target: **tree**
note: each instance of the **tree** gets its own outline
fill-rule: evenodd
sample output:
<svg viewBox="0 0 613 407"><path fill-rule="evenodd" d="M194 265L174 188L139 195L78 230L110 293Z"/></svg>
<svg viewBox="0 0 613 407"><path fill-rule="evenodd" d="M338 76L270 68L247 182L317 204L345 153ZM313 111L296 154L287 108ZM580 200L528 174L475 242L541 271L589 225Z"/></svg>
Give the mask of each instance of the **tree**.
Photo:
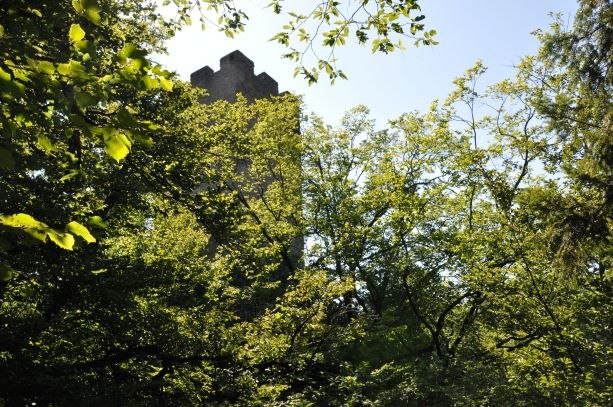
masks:
<svg viewBox="0 0 613 407"><path fill-rule="evenodd" d="M104 177L112 166L101 153L102 149L117 162L125 157L134 143L148 144L159 127L146 118L146 113L135 111L137 100L155 88L171 89L170 74L146 60L146 52L159 48L166 35L162 26L148 25L147 20L156 16L151 7L127 3L86 1L64 2L12 2L3 5L1 11L2 62L0 68L0 89L3 103L0 118L3 136L0 152L4 188L7 193L3 195L2 229L10 241L34 238L45 242L48 238L63 249L72 250L76 235L88 242L95 240L85 225L99 223L102 202L96 200L88 186ZM58 184L68 192L56 201L48 201Z"/></svg>
<svg viewBox="0 0 613 407"><path fill-rule="evenodd" d="M580 237L590 236L595 239L606 239L607 233L606 226L612 210L613 182L612 174L613 144L610 137L612 120L611 91L613 80L611 66L611 37L612 5L605 1L581 1L572 30L566 30L559 19L555 20L549 33L538 33L543 45L538 62L528 61L536 66L531 79L540 89L535 98L535 106L547 119L551 130L558 136L558 160L565 160L562 169L580 197L567 203L568 217L565 222L566 247L560 247L571 264L573 258L582 259ZM604 266L600 273L606 273L609 268ZM574 221L574 231L569 230ZM579 157L575 160L565 158Z"/></svg>
<svg viewBox="0 0 613 407"><path fill-rule="evenodd" d="M429 114L407 114L392 123L388 130L376 132L360 108L345 118L340 129L334 130L317 120L305 132L305 215L311 242L311 264L325 268L333 278L352 278L355 288L341 297L350 320L365 320L364 331L348 349L344 381L354 383L352 399L367 403L402 404L506 403L510 393L522 404L607 404L612 396L606 389L610 379L609 344L610 284L610 204L608 116L612 107L606 78L610 71L606 56L597 57L596 78L576 67L589 67L594 53L606 55L606 7L589 3L579 13L574 32L565 34L556 23L552 34L540 34L545 44L539 56L524 59L515 78L479 91L478 80L485 69L480 63L455 81L456 88L442 105L434 104ZM568 48L550 48L566 42Z"/></svg>
<svg viewBox="0 0 613 407"><path fill-rule="evenodd" d="M298 226L292 219L299 209L296 150L297 106L292 97L250 105L243 99L233 105L223 102L210 106L199 105L194 90L177 82L174 90L141 100L140 104L152 117L174 127L175 132L147 148L136 145L120 166L108 171L92 195L105 204L104 228L94 231L98 243L67 252L53 245L15 246L5 252L19 267L15 276L3 285L2 312L3 373L7 379L1 390L6 403L35 402L44 404L93 402L106 404L127 403L149 404L155 400L176 404L246 403L268 397L268 393L258 394L257 372L268 349L250 350L248 359L242 355L254 344L243 336L275 302L275 298L303 280L288 281L289 275L278 270L291 255L290 243ZM241 172L235 168L249 153L250 165ZM61 197L66 191L57 187L54 193ZM210 250L214 238L216 250Z"/></svg>

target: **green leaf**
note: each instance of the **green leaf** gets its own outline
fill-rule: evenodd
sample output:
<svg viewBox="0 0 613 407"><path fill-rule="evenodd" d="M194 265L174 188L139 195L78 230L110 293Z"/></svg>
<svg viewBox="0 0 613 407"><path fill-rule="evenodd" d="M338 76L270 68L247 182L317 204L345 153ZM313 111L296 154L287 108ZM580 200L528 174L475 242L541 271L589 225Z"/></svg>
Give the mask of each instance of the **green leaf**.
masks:
<svg viewBox="0 0 613 407"><path fill-rule="evenodd" d="M0 168L11 169L13 169L15 165L15 161L10 151L3 147L0 147Z"/></svg>
<svg viewBox="0 0 613 407"><path fill-rule="evenodd" d="M43 73L50 75L54 73L55 73L55 67L52 62L46 61L39 61L38 64L38 70Z"/></svg>
<svg viewBox="0 0 613 407"><path fill-rule="evenodd" d="M158 81L158 80L147 75L146 75L142 77L142 80L144 84L146 89L149 90L155 89L160 85Z"/></svg>
<svg viewBox="0 0 613 407"><path fill-rule="evenodd" d="M150 121L142 120L144 121L140 121L140 124L145 126L148 129L152 131L158 131L162 129L163 128L159 125L151 121Z"/></svg>
<svg viewBox="0 0 613 407"><path fill-rule="evenodd" d="M10 227L22 229L27 233L39 240L45 242L49 228L45 223L36 220L30 215L22 213L4 216L0 216L0 224Z"/></svg>
<svg viewBox="0 0 613 407"><path fill-rule="evenodd" d="M91 44L90 41L86 40L82 40L75 43L75 47L79 50L85 53L82 57L87 59L91 57L91 56L87 54L88 50L89 51L93 51L95 49L91 48Z"/></svg>
<svg viewBox="0 0 613 407"><path fill-rule="evenodd" d="M65 175L63 176L58 180L61 182L68 180L80 174L81 173L79 170L75 169L70 171Z"/></svg>
<svg viewBox="0 0 613 407"><path fill-rule="evenodd" d="M11 75L7 72L0 68L0 80L9 81L11 80Z"/></svg>
<svg viewBox="0 0 613 407"><path fill-rule="evenodd" d="M85 131L89 131L90 127L90 126L84 118L83 116L77 114L73 114L69 116L69 117L71 124Z"/></svg>
<svg viewBox="0 0 613 407"><path fill-rule="evenodd" d="M86 73L86 70L80 61L72 60L69 61L70 70L72 74Z"/></svg>
<svg viewBox="0 0 613 407"><path fill-rule="evenodd" d="M60 63L62 64L58 64L57 71L61 74L66 76L70 74L70 65L66 63Z"/></svg>
<svg viewBox="0 0 613 407"><path fill-rule="evenodd" d="M96 0L72 0L72 5L76 12L84 15L87 19L95 24L99 24L101 20L100 14L99 13L101 10Z"/></svg>
<svg viewBox="0 0 613 407"><path fill-rule="evenodd" d="M96 105L98 103L98 99L93 95L91 93L85 92L76 92L75 95L75 100L78 106L82 109L84 109L90 106Z"/></svg>
<svg viewBox="0 0 613 407"><path fill-rule="evenodd" d="M49 138L43 135L39 135L37 139L37 142L40 148L45 151L45 152L50 153L56 150Z"/></svg>
<svg viewBox="0 0 613 407"><path fill-rule="evenodd" d="M173 86L173 82L171 80L163 78L164 77L159 77L159 80L161 88L166 91L172 91Z"/></svg>
<svg viewBox="0 0 613 407"><path fill-rule="evenodd" d="M117 116L117 118L121 126L129 128L129 127L133 127L137 125L136 121L127 109L123 108L122 108L118 111Z"/></svg>
<svg viewBox="0 0 613 407"><path fill-rule="evenodd" d="M96 2L88 1L86 1L85 10L85 16L88 20L97 25L100 24L101 18L100 14L98 13L102 10L96 5ZM90 6L89 3L93 3Z"/></svg>
<svg viewBox="0 0 613 407"><path fill-rule="evenodd" d="M17 80L13 80L9 73L0 68L0 92L5 91L14 96L19 97L24 94L25 90L25 85ZM12 70L13 74L17 79L18 75L16 70ZM23 80L27 80L27 76L21 79Z"/></svg>
<svg viewBox="0 0 613 407"><path fill-rule="evenodd" d="M84 79L89 79L86 71L82 64L78 61L70 60L69 63L58 64L57 70L60 74L68 76L81 78Z"/></svg>
<svg viewBox="0 0 613 407"><path fill-rule="evenodd" d="M119 53L120 57L129 58L143 58L147 54L145 50L138 49L136 45L131 43L126 43L123 48Z"/></svg>
<svg viewBox="0 0 613 407"><path fill-rule="evenodd" d="M72 5L76 12L81 13L83 12L83 7L80 0L72 0Z"/></svg>
<svg viewBox="0 0 613 407"><path fill-rule="evenodd" d="M73 221L66 225L66 230L71 233L84 239L87 243L93 243L97 241L91 234L86 227L75 221Z"/></svg>
<svg viewBox="0 0 613 407"><path fill-rule="evenodd" d="M136 134L133 134L135 141L136 141L141 144L148 148L153 146L154 143L152 138L148 136L138 133L134 133Z"/></svg>
<svg viewBox="0 0 613 407"><path fill-rule="evenodd" d="M104 148L107 153L118 162L124 158L130 151L131 143L129 139L123 134L119 133L116 129L110 128L104 128L103 131L103 139L105 147Z"/></svg>
<svg viewBox="0 0 613 407"><path fill-rule="evenodd" d="M0 222L6 226L17 227L34 227L32 228L40 227L42 224L44 228L46 225L36 220L30 215L22 213L17 214L5 216L6 215L0 216Z"/></svg>
<svg viewBox="0 0 613 407"><path fill-rule="evenodd" d="M72 24L69 31L69 37L71 41L71 42L75 43L81 41L85 36L85 31L83 30L79 24Z"/></svg>
<svg viewBox="0 0 613 407"><path fill-rule="evenodd" d="M96 228L103 229L107 227L107 223L100 216L96 215L90 217L88 221L88 225Z"/></svg>
<svg viewBox="0 0 613 407"><path fill-rule="evenodd" d="M131 72L135 73L139 71L145 64L145 60L142 58L135 58L130 61L129 67L131 70Z"/></svg>
<svg viewBox="0 0 613 407"><path fill-rule="evenodd" d="M53 229L49 229L48 234L50 240L54 242L58 246L66 250L73 250L74 243L75 241L74 236L68 233L61 232Z"/></svg>

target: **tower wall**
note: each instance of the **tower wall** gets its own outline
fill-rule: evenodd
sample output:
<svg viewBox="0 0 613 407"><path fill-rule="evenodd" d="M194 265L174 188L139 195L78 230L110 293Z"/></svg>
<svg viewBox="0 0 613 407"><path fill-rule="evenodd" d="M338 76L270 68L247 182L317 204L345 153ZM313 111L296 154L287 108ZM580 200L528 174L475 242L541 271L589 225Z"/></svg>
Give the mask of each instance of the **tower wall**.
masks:
<svg viewBox="0 0 613 407"><path fill-rule="evenodd" d="M223 100L230 102L235 102L237 93L241 93L250 103L255 100L279 95L278 84L271 76L264 72L254 75L254 63L241 52L236 50L220 59L220 69L216 71L206 66L192 73L190 79L193 86L203 88L208 91L208 95L200 99L201 103L212 103L216 101ZM296 236L289 243L287 257L272 278L278 281L286 282L289 276L296 267L300 267L304 249L304 236ZM274 302L274 298L282 293L285 282L275 290L267 291L259 301L243 304L242 314L254 316L260 313ZM250 164L250 160L240 160L236 159L236 172L246 171ZM212 238L209 243L208 253L212 258L218 250L218 243ZM239 285L243 284L243 278L237 275L235 282ZM263 179L264 184L270 184L272 180Z"/></svg>

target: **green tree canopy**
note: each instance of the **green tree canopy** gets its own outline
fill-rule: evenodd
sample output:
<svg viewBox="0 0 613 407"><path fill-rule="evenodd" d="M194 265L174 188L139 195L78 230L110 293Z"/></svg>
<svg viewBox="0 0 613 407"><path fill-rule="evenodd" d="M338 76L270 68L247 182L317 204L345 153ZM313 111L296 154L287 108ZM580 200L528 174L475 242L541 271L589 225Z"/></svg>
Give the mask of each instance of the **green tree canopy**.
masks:
<svg viewBox="0 0 613 407"><path fill-rule="evenodd" d="M479 62L454 82L450 96L425 112L407 112L378 131L364 106L350 111L336 129L316 117L300 122L300 101L291 95L248 103L245 98L201 106L198 92L147 59L200 3L180 0L178 20L165 21L151 4L127 1L77 0L70 2L18 1L0 5L0 204L0 405L371 405L611 405L611 278L612 258L610 6L606 1L583 1L573 27L567 32L557 19L549 32L538 33L543 45L539 54L522 60L515 77L483 89L479 84L486 67ZM220 12L227 30L240 30L244 17L230 2L206 2ZM383 12L415 10L416 3L387 1L356 5L361 12L377 4ZM333 24L335 2L314 6L331 14L313 14L315 23ZM358 28L358 16L343 19ZM274 12L285 4L272 2Z"/></svg>

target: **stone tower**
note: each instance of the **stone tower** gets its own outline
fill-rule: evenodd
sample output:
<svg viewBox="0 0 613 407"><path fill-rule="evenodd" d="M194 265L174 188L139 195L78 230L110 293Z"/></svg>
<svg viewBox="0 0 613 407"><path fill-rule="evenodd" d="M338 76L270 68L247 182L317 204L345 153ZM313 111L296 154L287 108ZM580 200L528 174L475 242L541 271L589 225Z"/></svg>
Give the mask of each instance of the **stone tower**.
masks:
<svg viewBox="0 0 613 407"><path fill-rule="evenodd" d="M210 103L219 100L225 100L231 102L236 101L236 94L240 92L249 101L278 95L278 83L271 77L267 73L263 72L256 76L254 73L254 63L242 53L236 49L220 59L220 70L215 72L208 65L192 73L190 77L192 86L208 89L209 95L202 99L202 103Z"/></svg>
<svg viewBox="0 0 613 407"><path fill-rule="evenodd" d="M235 103L237 93L241 93L249 102L261 99L279 95L278 83L265 72L255 75L253 62L240 51L236 50L220 58L220 69L215 72L210 66L205 66L191 74L190 81L193 86L206 89L209 95L201 98L200 102L206 104L222 100ZM240 313L243 317L250 318L254 317L273 305L276 297L282 294L288 278L294 269L302 264L302 257L304 249L304 237L297 236L290 241L288 249L283 262L270 278L282 282L277 289L266 289L257 293L253 299L240 305ZM236 172L245 172L250 165L250 159L236 159ZM218 249L218 243L211 237L207 250L209 255L212 259ZM240 286L248 284L241 272L237 271L234 276L234 283ZM262 185L269 185L272 180L265 179L252 181L264 181ZM248 198L259 199L258 195L249 195Z"/></svg>

